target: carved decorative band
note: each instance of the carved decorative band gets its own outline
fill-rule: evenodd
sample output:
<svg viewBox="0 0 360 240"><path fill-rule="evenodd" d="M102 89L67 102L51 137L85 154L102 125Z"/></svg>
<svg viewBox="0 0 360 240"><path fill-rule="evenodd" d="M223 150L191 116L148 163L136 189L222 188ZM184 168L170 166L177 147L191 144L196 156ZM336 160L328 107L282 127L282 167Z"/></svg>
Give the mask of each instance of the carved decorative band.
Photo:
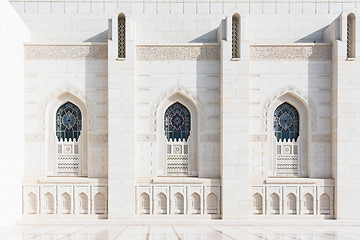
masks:
<svg viewBox="0 0 360 240"><path fill-rule="evenodd" d="M103 59L107 59L107 54L108 50L106 45L80 45L82 46L76 45L37 45L35 46L25 46L25 59L31 60L44 59Z"/></svg>
<svg viewBox="0 0 360 240"><path fill-rule="evenodd" d="M192 61L220 61L220 50L219 46L137 46L137 60L144 61L166 61L171 60Z"/></svg>
<svg viewBox="0 0 360 240"><path fill-rule="evenodd" d="M328 45L310 46L296 46L292 45L290 46L251 46L250 51L250 58L253 60L297 60L318 61L332 61L332 47Z"/></svg>

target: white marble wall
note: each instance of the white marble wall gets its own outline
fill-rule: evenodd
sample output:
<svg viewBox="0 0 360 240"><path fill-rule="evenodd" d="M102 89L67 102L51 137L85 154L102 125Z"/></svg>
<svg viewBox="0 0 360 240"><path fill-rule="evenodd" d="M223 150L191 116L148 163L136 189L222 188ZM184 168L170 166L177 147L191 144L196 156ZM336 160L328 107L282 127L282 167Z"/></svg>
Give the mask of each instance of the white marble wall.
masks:
<svg viewBox="0 0 360 240"><path fill-rule="evenodd" d="M65 216L76 216L87 217L96 216L100 218L106 218L107 214L107 179L100 179L97 183L83 179L81 183L77 178L74 182L74 179L68 181L55 181L51 180L49 181L43 180L41 184L23 184L23 215L29 218L40 217ZM69 198L67 203L64 199L65 194Z"/></svg>
<svg viewBox="0 0 360 240"><path fill-rule="evenodd" d="M357 155L356 151L357 133L357 61L346 61L346 42L344 20L340 23L339 36L333 23L324 33L325 28L344 10L356 7L355 0L345 3L336 1L320 2L257 2L253 1L219 2L186 1L179 3L165 1L144 3L121 1L86 2L78 1L33 1L11 0L13 5L32 31L32 43L26 46L25 65L25 177L33 179L49 176L48 159L47 125L48 103L64 92L68 92L83 101L88 113L86 120L88 124L87 177L109 177L109 218L133 218L136 210L136 186L149 186L162 175L160 165L164 159L161 129L165 103L182 101L192 105L195 124L197 175L200 186L209 179L222 180L221 199L232 199L231 203L222 201L221 215L225 219L248 218L251 213L249 206L254 179L267 180L275 175L272 166L274 161L272 122L272 114L277 104L286 101L294 102L303 118L301 145L301 177L309 179L335 179L337 189L333 200L337 217L348 218L360 216L360 209L350 200L357 197ZM117 15L120 11L126 15L126 59L117 59ZM240 59L231 59L231 17L234 12L240 13ZM292 184L300 187L302 179L294 179ZM168 187L178 183L178 179L166 183Z"/></svg>
<svg viewBox="0 0 360 240"><path fill-rule="evenodd" d="M23 105L24 97L24 74L23 70L24 66L24 48L23 46L24 42L29 40L30 36L30 32L24 23L7 1L0 1L0 13L1 17L0 26L0 36L1 40L0 49L0 77L1 83L0 88L1 92L0 101L0 108L2 115L0 122L0 128L2 135L0 142L0 151L2 157L0 175L0 186L3 191L11 197L2 199L3 209L3 214L0 218L0 226L15 224L17 219L21 216L21 185L24 172L24 137L23 133L24 129L24 109Z"/></svg>
<svg viewBox="0 0 360 240"><path fill-rule="evenodd" d="M81 134L87 143L84 147L87 154L83 156L83 162L88 164L84 175L91 177L107 177L107 157L107 97L108 89L107 76L106 45L91 46L90 44L66 45L42 45L32 44L25 46L25 147L26 153L25 158L26 178L53 176L55 172L51 164L54 159L52 142L48 140L56 134L53 125L48 121L54 120L57 108L67 100L79 105L82 110L83 131Z"/></svg>

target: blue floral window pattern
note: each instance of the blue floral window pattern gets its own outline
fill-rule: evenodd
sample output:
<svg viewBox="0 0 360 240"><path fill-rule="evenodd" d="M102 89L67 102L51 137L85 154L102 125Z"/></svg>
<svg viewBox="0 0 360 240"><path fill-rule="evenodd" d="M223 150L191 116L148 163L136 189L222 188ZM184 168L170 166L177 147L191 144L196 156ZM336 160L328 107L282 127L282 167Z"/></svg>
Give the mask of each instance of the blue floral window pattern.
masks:
<svg viewBox="0 0 360 240"><path fill-rule="evenodd" d="M191 118L189 110L184 106L178 102L176 102L167 109L165 113L164 120L164 127L165 135L168 141L171 140L187 140L190 135L191 125Z"/></svg>
<svg viewBox="0 0 360 240"><path fill-rule="evenodd" d="M281 139L282 140L292 140L294 139L296 141L299 135L299 116L298 112L293 106L288 103L284 103L279 106L276 109L274 113L274 129L275 135L278 141Z"/></svg>
<svg viewBox="0 0 360 240"><path fill-rule="evenodd" d="M82 118L80 109L77 106L70 102L68 102L64 104L57 110L56 117L56 135L59 141L61 140L59 139L66 140L64 139L71 140L78 140L79 137L81 132L82 124Z"/></svg>

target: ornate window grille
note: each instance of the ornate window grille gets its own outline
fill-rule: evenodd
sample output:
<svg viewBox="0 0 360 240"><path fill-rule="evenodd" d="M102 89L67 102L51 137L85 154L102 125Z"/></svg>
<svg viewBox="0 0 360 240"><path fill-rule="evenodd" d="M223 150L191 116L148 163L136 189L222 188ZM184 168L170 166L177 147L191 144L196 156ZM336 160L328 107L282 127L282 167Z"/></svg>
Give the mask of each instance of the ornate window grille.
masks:
<svg viewBox="0 0 360 240"><path fill-rule="evenodd" d="M118 58L125 58L126 56L126 40L125 35L126 37L125 17L123 14L119 14L118 21Z"/></svg>
<svg viewBox="0 0 360 240"><path fill-rule="evenodd" d="M293 176L297 176L299 173L299 132L299 115L297 110L291 105L287 103L283 103L275 110L274 115L274 128L276 147L276 175Z"/></svg>
<svg viewBox="0 0 360 240"><path fill-rule="evenodd" d="M240 36L239 38L240 30L240 21L239 16L235 15L233 15L232 20L232 58L239 58L240 56L239 46Z"/></svg>
<svg viewBox="0 0 360 240"><path fill-rule="evenodd" d="M80 136L82 127L82 121L81 112L79 108L71 102L67 102L60 107L57 111L56 116L56 132L57 146L56 150L57 162L57 173L74 173L78 174L80 171L80 164L81 140Z"/></svg>
<svg viewBox="0 0 360 240"><path fill-rule="evenodd" d="M187 174L189 171L189 142L191 126L191 119L189 110L184 106L177 102L169 107L165 112L164 121L164 128L166 140L166 159L167 173L183 174Z"/></svg>
<svg viewBox="0 0 360 240"><path fill-rule="evenodd" d="M355 58L355 18L354 14L349 14L347 17L347 58Z"/></svg>

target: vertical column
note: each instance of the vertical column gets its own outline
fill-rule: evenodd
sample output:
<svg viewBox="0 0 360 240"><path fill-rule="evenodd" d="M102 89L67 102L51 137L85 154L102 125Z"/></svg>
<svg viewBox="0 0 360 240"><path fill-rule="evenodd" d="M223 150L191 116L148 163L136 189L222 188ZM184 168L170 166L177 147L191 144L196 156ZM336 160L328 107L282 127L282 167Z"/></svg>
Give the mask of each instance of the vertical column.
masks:
<svg viewBox="0 0 360 240"><path fill-rule="evenodd" d="M125 14L126 20L126 58L118 59L118 36L117 32L118 19L117 15L113 17L112 40L109 40L108 47L108 152L108 161L109 165L108 176L108 184L109 188L108 197L108 208L109 218L134 218L135 214L135 119L135 46L135 30L131 18Z"/></svg>
<svg viewBox="0 0 360 240"><path fill-rule="evenodd" d="M222 32L221 36L221 123L220 127L221 137L221 156L222 202L222 215L223 219L249 218L249 181L248 177L249 171L249 112L249 46L247 41L244 16L240 20L240 58L232 59L232 17L228 16L224 23L220 27Z"/></svg>
<svg viewBox="0 0 360 240"><path fill-rule="evenodd" d="M360 26L356 22L355 41L355 48L357 53L354 58L347 58L346 43L347 38L346 23L349 12L344 12L340 17L340 32L338 38L333 39L333 57L332 74L333 72L332 85L333 89L332 94L332 146L333 176L336 180L335 187L336 191L334 200L336 219L360 219L360 206L356 200L360 198L360 182L357 169L360 169L360 152L356 150L360 144L360 131L358 127L360 120L359 114L360 108L360 89L358 85L360 77L360 64L357 60L359 57L359 32ZM359 16L355 16L355 21L359 21Z"/></svg>

